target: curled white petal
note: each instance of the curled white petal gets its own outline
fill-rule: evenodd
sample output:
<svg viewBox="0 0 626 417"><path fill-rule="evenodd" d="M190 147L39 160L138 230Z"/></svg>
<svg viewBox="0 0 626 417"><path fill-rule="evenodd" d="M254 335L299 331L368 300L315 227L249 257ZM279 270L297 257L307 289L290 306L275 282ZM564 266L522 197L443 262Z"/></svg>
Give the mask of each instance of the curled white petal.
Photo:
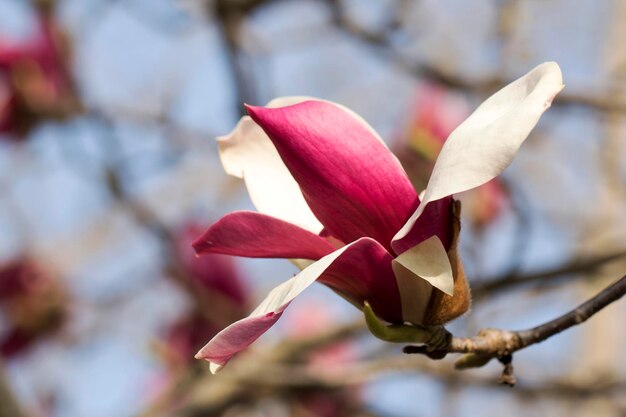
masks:
<svg viewBox="0 0 626 417"><path fill-rule="evenodd" d="M437 160L420 206L394 238L394 241L406 236L429 202L474 188L487 182L499 175L512 161L519 148L534 127L545 110L549 108L553 99L563 88L562 76L559 66L553 62L547 62L538 66L522 77L506 86L490 97L469 116L447 139Z"/></svg>

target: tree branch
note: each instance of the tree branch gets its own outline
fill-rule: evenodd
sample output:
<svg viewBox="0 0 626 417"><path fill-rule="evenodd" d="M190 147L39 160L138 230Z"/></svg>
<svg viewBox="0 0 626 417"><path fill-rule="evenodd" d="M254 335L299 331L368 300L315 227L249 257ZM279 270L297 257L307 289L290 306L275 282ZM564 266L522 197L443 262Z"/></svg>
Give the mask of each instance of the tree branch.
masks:
<svg viewBox="0 0 626 417"><path fill-rule="evenodd" d="M593 257L588 257L561 265L554 268L534 273L524 275L516 274L509 274L494 278L481 280L477 283L473 283L472 288L472 296L474 300L478 300L486 296L517 288L521 286L532 284L543 284L549 281L558 280L570 274L574 274L594 271L608 263L621 258L626 258L626 250L620 250L608 255Z"/></svg>
<svg viewBox="0 0 626 417"><path fill-rule="evenodd" d="M441 358L448 353L465 353L455 364L457 369L483 366L493 358L503 358L531 345L541 342L569 328L582 323L607 306L622 297L626 294L626 275L576 308L553 320L529 329L518 331L512 331L496 329L482 329L477 336L469 338L450 337L449 342L445 347L435 350L430 349L426 346L408 346L404 348L404 353L418 353L433 357Z"/></svg>
<svg viewBox="0 0 626 417"><path fill-rule="evenodd" d="M0 362L0 417L25 417L26 415L21 408L12 391L10 387L3 368L2 364Z"/></svg>
<svg viewBox="0 0 626 417"><path fill-rule="evenodd" d="M337 29L357 40L379 55L390 61L406 73L425 78L452 89L483 95L490 94L507 84L511 80L504 79L500 73L480 79L470 79L448 70L431 65L427 63L411 61L395 50L392 39L384 33L371 32L349 21L344 14L338 0L327 0L333 15L333 23ZM612 112L626 113L626 101L611 94L609 89L599 94L584 94L568 91L564 91L559 94L558 99L553 102L553 106L575 105L588 107L601 112L614 111Z"/></svg>

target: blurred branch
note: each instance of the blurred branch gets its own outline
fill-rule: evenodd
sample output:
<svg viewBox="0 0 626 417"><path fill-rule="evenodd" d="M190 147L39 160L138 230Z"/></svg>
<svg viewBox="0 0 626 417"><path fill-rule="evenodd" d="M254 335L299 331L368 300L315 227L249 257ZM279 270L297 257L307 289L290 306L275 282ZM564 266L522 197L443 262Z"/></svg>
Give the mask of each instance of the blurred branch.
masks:
<svg viewBox="0 0 626 417"><path fill-rule="evenodd" d="M188 399L175 415L183 417L194 417L216 415L234 404L253 400L267 393L266 391L279 388L276 384L272 387L268 379L273 369L297 362L314 350L348 339L366 330L362 319L355 322L344 324L309 338L300 340L288 340L262 350L258 350L242 354L230 363L217 377L205 372L188 390ZM289 391L293 389L301 390L307 388L302 385L296 385L294 377L288 377L294 384L285 388ZM250 389L251 385L258 389ZM318 392L320 387L315 387ZM265 387L265 391L260 388Z"/></svg>
<svg viewBox="0 0 626 417"><path fill-rule="evenodd" d="M189 398L176 415L187 417L215 415L236 403L249 402L269 392L299 390L330 390L349 385L364 383L382 373L397 371L418 371L430 374L444 380L452 378L478 384L495 385L492 379L459 376L452 369L444 369L440 363L419 357L398 357L384 358L334 369L318 368L302 365L302 360L310 351L356 335L365 329L361 321L336 328L310 339L299 341L285 341L270 348L241 355L216 377L203 373L198 380L188 381ZM474 338L451 338L443 353L468 353L483 360L482 365L492 358L501 358L523 348L542 341L568 328L583 322L626 293L626 276L572 311L554 320L531 329L516 332L492 329L485 329ZM553 383L548 390L556 395L576 395L586 392L590 395L600 390L600 386L582 387L564 383ZM429 352L421 347L408 346L405 351L409 353L424 353L430 357L438 352ZM622 389L624 384L618 381L608 381L604 389ZM540 395L540 388L521 388L521 394ZM468 365L467 354L460 363ZM508 367L513 378L512 369L509 362Z"/></svg>
<svg viewBox="0 0 626 417"><path fill-rule="evenodd" d="M287 395L291 392L313 391L320 392L334 392L338 389L368 383L384 374L401 372L426 374L446 383L453 382L466 386L497 387L495 380L484 376L460 374L442 362L432 361L420 356L388 356L369 361L340 365L331 369L324 367L314 367L297 363L265 361L266 357L263 353L257 360L257 372L247 372L252 363L252 356L244 357L227 370L212 379L212 383L201 388L195 387L201 395L196 400L186 404L176 415L188 417L215 415L235 403L250 402L250 396L257 395L261 396L270 391ZM514 393L519 396L528 397L549 396L561 398L578 398L623 391L626 387L626 381L618 380L606 380L585 384L575 383L565 380L555 380L536 385L519 386ZM227 387L238 390L224 391Z"/></svg>
<svg viewBox="0 0 626 417"><path fill-rule="evenodd" d="M0 361L0 417L26 417L26 415L21 408L10 387L7 379L5 374L4 367Z"/></svg>
<svg viewBox="0 0 626 417"><path fill-rule="evenodd" d="M200 291L199 285L193 280L188 278L184 268L173 254L176 253L175 243L176 237L172 234L167 226L161 222L153 212L144 205L134 200L127 195L116 171L109 169L107 183L110 192L128 211L138 223L157 237L164 247L165 272L187 291L192 298L196 307L203 316L215 323L224 327L241 317L235 315L238 310L233 307L233 302L227 297L215 292Z"/></svg>
<svg viewBox="0 0 626 417"><path fill-rule="evenodd" d="M496 387L500 385L491 378L479 375L462 374L449 367L445 363L429 360L420 356L404 356L388 356L372 361L344 365L331 370L300 365L286 366L274 366L266 375L262 381L247 381L251 384L267 384L282 387L296 386L313 388L317 386L326 389L338 388L353 385L359 385L370 382L384 374L401 372L406 373L422 373L438 379L443 382L452 382L464 385L490 387ZM591 383L576 383L566 380L552 380L533 386L528 385L516 387L515 394L526 396L585 397L612 392L618 392L626 389L626 380L604 380L600 382L595 381Z"/></svg>
<svg viewBox="0 0 626 417"><path fill-rule="evenodd" d="M410 61L395 49L390 37L384 33L368 31L360 26L354 24L345 16L339 0L327 0L333 15L333 24L339 30L369 47L372 51L390 61L409 74L425 78L452 89L468 92L484 96L493 93L511 81L504 78L499 74L479 79L470 79L456 73L426 63ZM585 94L573 92L566 89L559 94L557 99L553 102L553 106L578 105L589 107L602 112L611 111L615 112L626 113L626 101L608 91L600 94Z"/></svg>
<svg viewBox="0 0 626 417"><path fill-rule="evenodd" d="M475 300L479 300L485 297L511 290L524 286L535 284L541 285L559 280L566 276L573 274L589 273L594 271L608 263L622 258L626 258L626 250L622 250L611 254L595 257L590 257L586 259L578 259L555 268L525 275L517 274L509 274L491 279L486 279L475 282L472 286L472 295Z"/></svg>
<svg viewBox="0 0 626 417"><path fill-rule="evenodd" d="M425 372L441 379L462 378L475 383L494 385L493 380L461 377L451 370L444 370L439 363L418 358L403 357L383 358L356 365L330 370L299 365L298 360L314 349L351 337L364 330L364 325L360 321L333 329L317 337L301 341L286 341L270 348L250 354L243 354L216 377L206 374L198 380L189 382L190 398L177 415L191 417L217 413L238 402L251 401L258 395L263 395L269 390L312 390L329 389L366 382L382 373L397 371L416 371ZM485 329L474 338L451 338L448 345L444 350L444 356L448 353L468 353L474 357L480 357L484 364L494 357L500 358L531 345L542 341L568 328L583 322L600 310L626 293L626 276L574 310L554 320L531 329L516 332L492 329ZM563 383L551 385L550 392L561 395L576 395L584 391L592 394L597 387L579 387ZM429 352L422 347L409 346L404 349L409 353L424 353L429 357L439 352ZM540 394L538 389L522 388L522 392L529 395ZM467 356L463 356L459 367L467 366ZM610 387L623 387L624 383L616 383ZM513 371L509 363L508 370Z"/></svg>
<svg viewBox="0 0 626 417"><path fill-rule="evenodd" d="M212 5L219 22L219 26L226 46L226 57L232 73L234 90L235 90L237 111L240 116L244 116L246 114L243 107L243 103L257 102L250 75L246 70L248 66L243 63L243 52L240 46L240 35L245 16L253 9L264 2L256 0L249 1L237 0L219 0L212 3L208 1L207 6ZM207 14L212 11L208 9Z"/></svg>

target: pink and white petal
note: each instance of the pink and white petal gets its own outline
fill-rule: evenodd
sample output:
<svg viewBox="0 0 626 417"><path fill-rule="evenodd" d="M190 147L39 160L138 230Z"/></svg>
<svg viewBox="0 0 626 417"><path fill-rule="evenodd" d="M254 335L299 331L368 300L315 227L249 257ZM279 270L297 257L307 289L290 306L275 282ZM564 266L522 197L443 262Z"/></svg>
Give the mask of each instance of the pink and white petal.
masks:
<svg viewBox="0 0 626 417"><path fill-rule="evenodd" d="M263 130L248 116L243 116L233 131L227 135L218 138L219 154L225 170L229 175L244 179L247 188L251 199L256 208L261 212L297 225L314 233L318 233L322 228L321 224L311 211L304 199L298 185L285 166L274 146ZM272 100L267 107L276 107L285 106L305 101L308 97L283 97Z"/></svg>
<svg viewBox="0 0 626 417"><path fill-rule="evenodd" d="M538 66L525 75L494 94L475 110L472 115L456 129L452 133L445 143L435 165L423 199L416 211L394 237L394 241L400 240L410 232L416 221L424 211L428 203L480 186L499 175L512 161L520 146L535 126L543 112L549 108L553 99L563 88L562 76L559 66L553 62L547 62Z"/></svg>
<svg viewBox="0 0 626 417"><path fill-rule="evenodd" d="M324 101L308 101L291 106L273 109L257 107L248 107L249 114L266 132L276 147L283 161L299 185L309 206L330 234L345 242L350 242L365 236L371 237L388 247L391 238L418 205L419 200L405 172L395 157L363 121L341 107Z"/></svg>
<svg viewBox="0 0 626 417"><path fill-rule="evenodd" d="M401 254L417 245L427 239L433 236L437 236L446 250L450 248L452 237L453 214L452 209L453 197L446 197L433 202L426 206L424 213L417 219L414 225L408 233L402 239L391 241L391 246L396 254Z"/></svg>
<svg viewBox="0 0 626 417"><path fill-rule="evenodd" d="M389 322L399 323L403 322L400 293L394 272L391 263L393 258L385 248L378 242L370 238L361 238L352 244L349 250L347 251L331 265L319 279L320 282L328 286L352 303L358 308L361 309L365 301L368 301L377 315Z"/></svg>
<svg viewBox="0 0 626 417"><path fill-rule="evenodd" d="M316 260L332 252L334 248L323 238L300 227L282 220L261 213L249 211L239 211L225 215L194 241L193 246L197 254L214 253L238 256L268 258L296 258Z"/></svg>
<svg viewBox="0 0 626 417"><path fill-rule="evenodd" d="M211 370L216 371L225 364L236 354L254 342L276 322L292 300L319 278L337 259L359 241L352 243L329 254L307 267L291 279L274 288L262 302L249 316L230 325L219 333L196 354L196 358L206 360L212 363Z"/></svg>

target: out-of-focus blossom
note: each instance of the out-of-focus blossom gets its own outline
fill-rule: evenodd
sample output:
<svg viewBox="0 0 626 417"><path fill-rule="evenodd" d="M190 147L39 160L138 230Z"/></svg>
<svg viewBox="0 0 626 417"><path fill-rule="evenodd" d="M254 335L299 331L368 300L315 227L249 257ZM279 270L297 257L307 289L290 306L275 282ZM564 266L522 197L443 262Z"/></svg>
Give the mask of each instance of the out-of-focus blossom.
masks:
<svg viewBox="0 0 626 417"><path fill-rule="evenodd" d="M216 254L200 257L196 255L191 245L193 241L204 228L191 224L184 227L178 234L175 244L175 254L179 270L177 276L184 288L189 292L194 303L190 311L166 329L161 350L168 364L175 369L187 364L192 360L195 353L205 343L207 338L211 338L231 322L243 318L248 311L248 297L249 291L242 278L232 257Z"/></svg>
<svg viewBox="0 0 626 417"><path fill-rule="evenodd" d="M16 138L24 136L39 120L47 118L62 119L81 109L72 88L72 84L67 65L68 57L68 40L55 21L49 6L42 6L37 12L37 18L34 31L30 37L23 41L17 42L0 38L0 133L7 133Z"/></svg>
<svg viewBox="0 0 626 417"><path fill-rule="evenodd" d="M396 152L416 189L420 190L425 188L437 158L446 140L454 130L470 113L466 101L443 88L433 84L425 84L417 91L415 103L407 128L402 132L395 145ZM495 219L500 214L506 202L506 191L499 179L495 178L493 180L464 194L462 198L464 213L474 226L480 228Z"/></svg>
<svg viewBox="0 0 626 417"><path fill-rule="evenodd" d="M296 340L311 338L324 332L336 322L332 313L326 307L323 302L317 301L309 301L300 306L294 313L290 315L285 325L285 332L287 337ZM323 369L332 372L334 366L356 360L357 352L352 344L344 341L340 341L323 347L310 353L308 359L308 365L316 369Z"/></svg>
<svg viewBox="0 0 626 417"><path fill-rule="evenodd" d="M60 329L67 315L68 298L64 286L53 271L36 261L28 257L24 257L0 266L0 306L7 320L8 328L4 334L0 334L0 353L5 357L10 357L23 352L34 343Z"/></svg>
<svg viewBox="0 0 626 417"><path fill-rule="evenodd" d="M294 400L294 414L307 416L336 417L353 415L351 411L357 409L356 405L360 403L359 386L350 386L333 390L332 394L324 391L320 392L313 391L308 393L304 392ZM320 300L309 300L301 305L287 319L283 326L287 339L300 340L313 338L327 331L335 322L333 314ZM357 360L358 351L352 342L343 340L323 346L309 353L306 359L306 366L310 368L315 372L323 372L331 375L338 367Z"/></svg>
<svg viewBox="0 0 626 417"><path fill-rule="evenodd" d="M518 149L563 86L560 69L556 63L544 63L493 95L450 135L439 155L423 197L419 198L401 165L374 130L359 116L342 106L322 100L292 97L277 99L264 108L248 106L249 116L244 117L231 134L219 140L222 163L229 174L244 178L252 200L260 212L242 211L228 214L206 231L193 245L199 253L219 253L239 256L296 259L295 264L305 267L299 274L275 288L247 318L237 321L214 337L196 356L211 362L211 371L217 371L234 355L248 346L272 326L295 297L317 280L331 288L360 309L367 300L378 317L391 323L442 324L464 313L469 308L469 291L456 250L458 231L458 205L453 204L452 195L477 187L493 179L509 165Z"/></svg>

